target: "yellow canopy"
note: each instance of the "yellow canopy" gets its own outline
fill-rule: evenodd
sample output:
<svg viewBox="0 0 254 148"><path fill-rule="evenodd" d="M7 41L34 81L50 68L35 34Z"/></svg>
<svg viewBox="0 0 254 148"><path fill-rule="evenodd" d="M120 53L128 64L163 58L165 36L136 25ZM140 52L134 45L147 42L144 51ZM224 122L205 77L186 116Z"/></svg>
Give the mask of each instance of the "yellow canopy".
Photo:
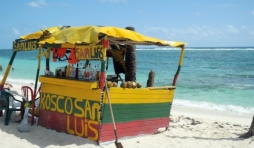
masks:
<svg viewBox="0 0 254 148"><path fill-rule="evenodd" d="M92 44L96 43L105 36L107 36L109 41L110 41L110 44L120 44L141 45L148 45L169 46L176 47L181 46L185 44L184 42L172 41L166 41L155 38L149 37L133 31L122 28L107 26L82 26L80 27L70 27L66 28L54 27L46 29L47 30L51 33L50 36L42 38L40 37L43 35L43 31L36 32L26 36L22 36L21 38L26 40L33 39L40 39L39 44L61 44L65 43L76 44L84 43L88 44Z"/></svg>
<svg viewBox="0 0 254 148"><path fill-rule="evenodd" d="M46 30L50 32L48 33L52 33L51 34L55 32L60 30L62 28L60 27L51 27L49 28L40 30L41 31L36 32L26 35L19 37L22 39L26 40L37 39L41 39L39 38L43 35L43 31Z"/></svg>

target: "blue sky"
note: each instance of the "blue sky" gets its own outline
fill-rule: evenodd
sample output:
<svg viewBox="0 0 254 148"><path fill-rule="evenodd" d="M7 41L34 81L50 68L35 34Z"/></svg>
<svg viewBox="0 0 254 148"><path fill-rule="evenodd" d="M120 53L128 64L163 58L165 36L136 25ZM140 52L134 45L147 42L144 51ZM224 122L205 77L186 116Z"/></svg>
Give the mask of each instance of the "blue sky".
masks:
<svg viewBox="0 0 254 148"><path fill-rule="evenodd" d="M11 49L13 41L23 35L49 27L67 25L74 26L97 25L122 27L131 26L135 27L136 31L145 35L167 40L172 40L183 41L188 43L187 47L223 47L250 46L254 47L254 0L166 0L2 0L0 8L0 49Z"/></svg>

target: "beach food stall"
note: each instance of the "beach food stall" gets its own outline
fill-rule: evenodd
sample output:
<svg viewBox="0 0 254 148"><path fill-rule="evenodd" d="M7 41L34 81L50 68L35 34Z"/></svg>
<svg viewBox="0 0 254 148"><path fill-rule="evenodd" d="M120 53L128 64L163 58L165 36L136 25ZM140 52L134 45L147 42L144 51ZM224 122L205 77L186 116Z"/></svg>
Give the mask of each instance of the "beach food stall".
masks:
<svg viewBox="0 0 254 148"><path fill-rule="evenodd" d="M156 133L160 127L169 127L169 117L175 91L177 78L180 71L183 59L185 43L176 41L166 41L146 36L129 29L107 26L86 26L76 27L65 26L61 27L53 27L23 36L13 42L13 53L0 86L1 91L17 52L27 52L31 50L38 50L38 66L34 92L40 88L39 119L38 124L43 127L93 140L99 143L102 142L117 140L120 138ZM131 71L127 68L134 65L127 63L126 53L130 50L135 50L135 45L139 45L164 46L180 48L179 57L179 63L175 73L172 77L173 82L168 82L168 86L141 86L136 78L130 77ZM46 58L46 68L43 75L39 75L41 57ZM114 64L114 74L107 73L108 65L108 58L113 58ZM67 61L63 66L55 69L50 69L50 62ZM135 59L128 58L129 62L133 62ZM34 100L32 114L34 117ZM41 87L37 86L39 81ZM165 61L170 59L161 59ZM120 74L124 75L124 79Z"/></svg>

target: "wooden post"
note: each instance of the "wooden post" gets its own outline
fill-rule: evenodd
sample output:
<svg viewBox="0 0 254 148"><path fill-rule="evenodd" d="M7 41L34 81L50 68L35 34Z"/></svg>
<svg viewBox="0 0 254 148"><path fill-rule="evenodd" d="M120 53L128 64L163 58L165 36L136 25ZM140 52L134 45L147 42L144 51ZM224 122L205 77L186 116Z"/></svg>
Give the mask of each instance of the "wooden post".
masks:
<svg viewBox="0 0 254 148"><path fill-rule="evenodd" d="M147 87L153 87L154 85L154 81L155 73L152 69L149 73L148 79L147 82Z"/></svg>
<svg viewBox="0 0 254 148"><path fill-rule="evenodd" d="M16 55L17 51L13 50L13 53L11 58L9 62L9 64L6 69L3 77L0 83L0 91L2 91L4 87L4 85L5 83L10 70L13 62ZM1 110L0 112L0 116L3 116L3 112ZM2 105L2 103L0 100L0 105Z"/></svg>
<svg viewBox="0 0 254 148"><path fill-rule="evenodd" d="M50 54L51 48L47 48L46 61L46 70L50 71L50 64L49 66Z"/></svg>
<svg viewBox="0 0 254 148"><path fill-rule="evenodd" d="M35 102L37 90L37 86L39 77L40 69L41 56L40 56L42 49L42 45L39 45L38 53L38 57L36 58L38 58L38 62L36 76L35 82L33 95L32 98L32 110L31 121L31 125L33 125L34 121L34 117L35 113L34 115Z"/></svg>
<svg viewBox="0 0 254 148"><path fill-rule="evenodd" d="M125 58L125 64L127 73L125 75L125 81L135 81L136 83L136 46L132 45L127 45L126 49ZM135 28L133 27L127 27L124 29L135 31Z"/></svg>
<svg viewBox="0 0 254 148"><path fill-rule="evenodd" d="M254 117L253 115L253 119L248 132L240 136L240 138L245 138L243 139L250 138L252 136L254 136Z"/></svg>

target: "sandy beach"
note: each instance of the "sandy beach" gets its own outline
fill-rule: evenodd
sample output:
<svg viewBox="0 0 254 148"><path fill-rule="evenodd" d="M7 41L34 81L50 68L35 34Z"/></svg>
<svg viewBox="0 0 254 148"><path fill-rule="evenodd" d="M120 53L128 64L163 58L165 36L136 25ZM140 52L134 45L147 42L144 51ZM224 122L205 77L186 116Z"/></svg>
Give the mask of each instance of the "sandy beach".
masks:
<svg viewBox="0 0 254 148"><path fill-rule="evenodd" d="M248 131L250 125L252 120L253 114L241 114L237 113L208 110L178 106L173 105L170 120L171 118L170 127L166 130L163 128L159 129L157 134L151 135L141 135L137 137L119 139L124 148L152 148L156 147L165 148L172 147L177 148L186 147L190 148L195 147L205 148L210 147L216 148L223 147L233 147L250 148L254 146L254 137L247 139L237 138L242 134ZM84 148L114 148L115 146L114 141L103 143L99 145L94 141L71 135L64 133L60 133L37 125L30 126L30 132L22 133L17 130L17 127L21 123L15 123L13 119L11 119L8 126L4 126L4 117L0 117L0 145L4 148L17 148L15 147L24 148L53 148L57 147L68 148L80 147ZM15 86L11 89L19 91L20 86ZM19 118L18 114L15 119Z"/></svg>

